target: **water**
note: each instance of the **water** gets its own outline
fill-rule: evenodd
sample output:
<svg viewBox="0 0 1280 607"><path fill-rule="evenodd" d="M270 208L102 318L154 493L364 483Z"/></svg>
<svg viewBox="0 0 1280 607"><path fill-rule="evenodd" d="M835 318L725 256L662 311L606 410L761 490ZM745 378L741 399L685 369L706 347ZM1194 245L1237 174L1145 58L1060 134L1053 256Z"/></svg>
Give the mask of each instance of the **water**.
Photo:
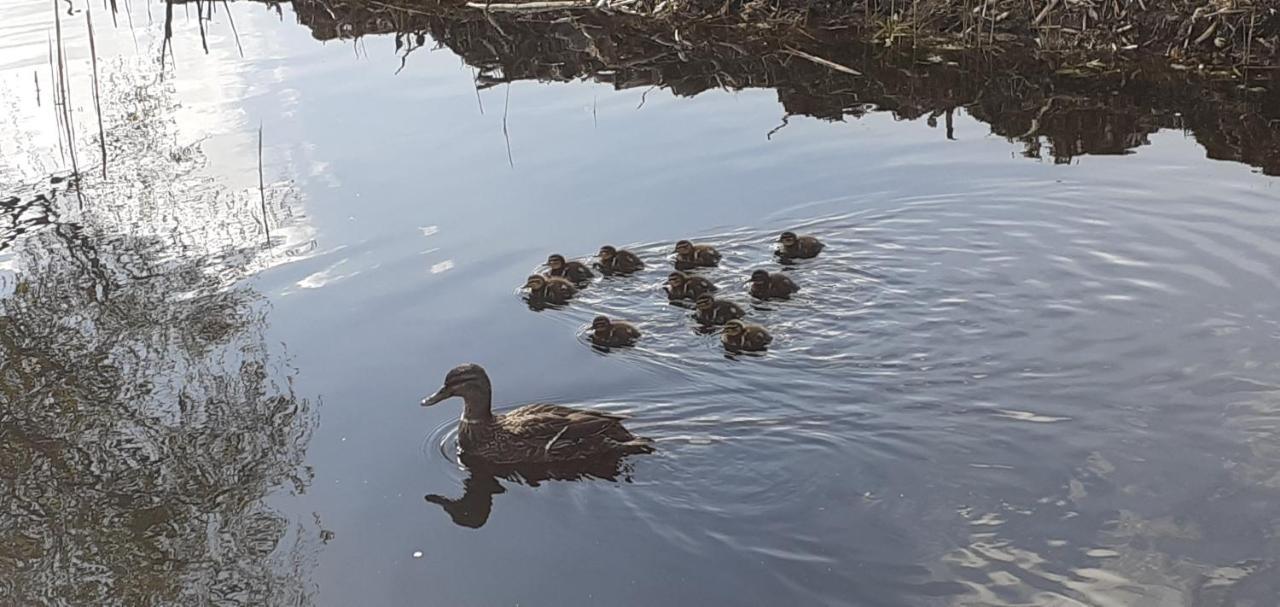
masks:
<svg viewBox="0 0 1280 607"><path fill-rule="evenodd" d="M401 67L391 35L335 43L316 20L233 2L242 58L220 5L203 51L193 7L176 6L174 53L163 82L155 76L162 5L132 5L133 32L95 12L111 153L106 180L98 174L81 13L66 22L85 202L48 176L65 174L47 95L36 105L32 72L47 73L44 3L6 5L0 167L5 203L0 254L1 603L26 605L297 604L332 605L756 604L891 605L1268 605L1280 594L1280 471L1280 218L1265 133L1225 154L1208 126L1188 134L1147 123L1099 148L1095 122L1053 118L1056 153L1029 158L1021 124L983 123L981 105L938 116L858 109L843 123L808 117L769 87L686 96L591 81L511 83L476 91L477 70L449 50L416 49ZM631 413L630 429L657 441L658 451L579 479L503 479L464 467L452 450L459 404L417 407L451 366L474 360L490 371L499 408L544 401ZM682 237L717 244L726 261L707 275L777 337L765 355L732 357L659 293L671 244ZM635 277L597 280L567 309L530 312L515 289L549 252L582 258L606 242L638 252L650 265ZM792 301L750 305L743 282L753 268L775 269L770 242L786 228L817 235L829 245L820 257L786 269L803 289ZM647 334L636 349L599 353L581 335L597 312L633 321ZM258 192L257 126L263 125L265 187Z"/></svg>

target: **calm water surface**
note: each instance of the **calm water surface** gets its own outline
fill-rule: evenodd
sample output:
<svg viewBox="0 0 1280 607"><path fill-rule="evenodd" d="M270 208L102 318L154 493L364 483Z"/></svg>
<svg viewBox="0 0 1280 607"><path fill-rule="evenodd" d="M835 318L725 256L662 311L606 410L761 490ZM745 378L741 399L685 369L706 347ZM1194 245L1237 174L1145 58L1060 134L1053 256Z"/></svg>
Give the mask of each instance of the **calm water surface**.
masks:
<svg viewBox="0 0 1280 607"><path fill-rule="evenodd" d="M207 27L205 53L193 7L176 6L174 55L158 78L162 3L95 17L110 161L100 176L83 12L64 17L83 199L49 176L67 174L48 82L48 5L22 0L0 8L1 197L0 284L0 603L19 605L653 605L1277 605L1280 576L1280 182L1244 164L1215 161L1181 131L1157 131L1127 156L1081 156L1066 164L1037 160L962 111L949 141L942 128L876 111L842 123L795 117L771 136L783 113L772 90L710 91L691 98L589 82L518 82L476 91L474 68L429 43L401 64L389 35L319 44L290 11L232 3L242 57L221 5ZM613 478L526 483L469 472L453 454L458 403L418 408L451 366L471 360L490 370L499 408L541 400L631 413L635 432L657 439L657 454L632 458ZM777 336L767 355L732 358L659 294L671 242L686 236L718 245L726 263L708 274ZM515 289L549 252L584 257L606 243L629 247L651 263L636 277L598 281L567 309L530 312ZM786 228L816 234L829 244L821 257L785 269L804 289L790 302L750 305L742 282L753 268L775 269L769 243ZM632 320L647 333L638 349L603 354L588 347L581 333L598 312ZM258 125L263 125L265 186L258 191Z"/></svg>

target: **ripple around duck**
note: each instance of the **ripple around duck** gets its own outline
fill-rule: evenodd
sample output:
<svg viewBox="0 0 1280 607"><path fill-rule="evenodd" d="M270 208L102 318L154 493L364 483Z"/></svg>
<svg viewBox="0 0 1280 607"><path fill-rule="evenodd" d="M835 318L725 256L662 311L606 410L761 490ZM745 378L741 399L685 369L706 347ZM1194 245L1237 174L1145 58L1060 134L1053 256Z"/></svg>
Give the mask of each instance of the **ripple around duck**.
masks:
<svg viewBox="0 0 1280 607"><path fill-rule="evenodd" d="M688 308L669 303L660 289L670 269L670 242L629 244L648 266L633 276L596 278L569 306L548 312L588 348L587 325L597 313L634 323L645 333L637 346L600 353L662 376L661 389L616 396L601 407L633 410L632 430L658 440L658 454L634 459L636 490L620 494L629 511L673 547L701 558L755 558L761 575L796 588L796 563L862 562L891 571L930 555L951 574L927 574L900 592L1017 596L970 580L988 574L1028 588L1057 582L1054 596L1121 596L1108 588L1069 582L1070 569L1012 571L998 558L1003 546L1034 561L1039 549L1025 543L1051 515L1074 537L1101 536L1120 481L1079 478L1062 464L1103 451L1119 462L1145 461L1175 444L1213 445L1216 453L1240 451L1219 420L1228 406L1243 411L1276 392L1277 315L1259 302L1276 300L1275 268L1280 268L1280 231L1259 194L1224 203L1215 216L1194 205L1160 205L1136 188L1124 204L1099 203L1090 188L1044 182L1001 183L964 195L889 199L877 194L808 203L776 213L763 229L733 229L692 238L721 250L721 266L697 270L776 337L768 352L758 357L726 357L715 332L700 332ZM945 515L963 504L980 505L1012 522L975 532L971 547L938 544L949 533ZM776 234L787 228L817 236L828 245L819 257L783 266L770 254ZM802 289L789 301L752 302L744 280L756 268L786 272ZM1189 454L1129 471L1126 490L1158 495L1179 493L1145 475L1194 466ZM847 530L903 546L902 562L882 561L822 535ZM806 596L823 603L836 595L808 586ZM1097 561L1062 558L1086 573ZM844 504L835 512L814 512L812 504ZM1260 479L1265 464L1237 466ZM945 588L929 586L940 576L960 580ZM1275 451L1255 449L1245 456L1275 458ZM1194 357L1180 351L1179 343L1196 343ZM1034 202L1024 199L1023 191L1043 192Z"/></svg>

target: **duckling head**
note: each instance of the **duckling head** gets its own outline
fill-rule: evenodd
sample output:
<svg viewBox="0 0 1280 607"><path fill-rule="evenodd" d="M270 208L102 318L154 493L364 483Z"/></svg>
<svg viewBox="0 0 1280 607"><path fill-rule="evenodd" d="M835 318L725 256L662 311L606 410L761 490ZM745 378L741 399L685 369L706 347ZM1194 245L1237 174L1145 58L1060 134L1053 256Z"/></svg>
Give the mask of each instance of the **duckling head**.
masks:
<svg viewBox="0 0 1280 607"><path fill-rule="evenodd" d="M598 250L597 257L602 261L607 261L616 255L616 248L610 245L604 245Z"/></svg>
<svg viewBox="0 0 1280 607"><path fill-rule="evenodd" d="M528 277L524 287L533 290L539 290L546 286L546 278L540 275L535 274Z"/></svg>
<svg viewBox="0 0 1280 607"><path fill-rule="evenodd" d="M722 329L725 336L735 337L744 333L746 326L743 321L737 319L733 319L726 322Z"/></svg>
<svg viewBox="0 0 1280 607"><path fill-rule="evenodd" d="M547 260L547 265L553 270L559 270L565 265L566 261L562 255L558 254L551 254Z"/></svg>
<svg viewBox="0 0 1280 607"><path fill-rule="evenodd" d="M609 329L611 325L610 319L602 315L594 318L592 322L592 328L596 331L605 331Z"/></svg>
<svg viewBox="0 0 1280 607"><path fill-rule="evenodd" d="M753 271L750 278L750 282L758 285L767 284L770 278L770 274L766 270L758 269Z"/></svg>
<svg viewBox="0 0 1280 607"><path fill-rule="evenodd" d="M676 243L675 248L675 252L679 254L687 254L692 252L693 246L691 242L687 240L681 240Z"/></svg>
<svg viewBox="0 0 1280 607"><path fill-rule="evenodd" d="M469 363L456 367L447 373L442 387L434 393L421 401L421 406L428 407L453 397L462 397L467 404L468 409L482 404L487 408L491 392L491 386L489 378L483 368L476 364Z"/></svg>
<svg viewBox="0 0 1280 607"><path fill-rule="evenodd" d="M683 272L678 271L674 271L669 274L667 281L667 284L675 288L682 286L688 280L688 275Z"/></svg>
<svg viewBox="0 0 1280 607"><path fill-rule="evenodd" d="M695 307L699 310L708 310L712 308L715 302L713 296L708 293L702 293L695 299Z"/></svg>
<svg viewBox="0 0 1280 607"><path fill-rule="evenodd" d="M793 245L797 242L798 238L795 233L790 231L786 231L781 234L778 240L783 245L788 247Z"/></svg>

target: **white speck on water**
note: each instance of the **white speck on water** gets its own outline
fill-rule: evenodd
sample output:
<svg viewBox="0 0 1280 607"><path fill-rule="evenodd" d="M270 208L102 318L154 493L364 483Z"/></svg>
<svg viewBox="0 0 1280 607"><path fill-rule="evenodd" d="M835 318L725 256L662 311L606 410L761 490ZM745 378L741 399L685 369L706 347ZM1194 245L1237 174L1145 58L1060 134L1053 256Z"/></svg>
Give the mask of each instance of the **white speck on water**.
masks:
<svg viewBox="0 0 1280 607"><path fill-rule="evenodd" d="M418 228L423 236L430 236L436 234L438 231L438 226L432 225L430 226L420 227Z"/></svg>
<svg viewBox="0 0 1280 607"><path fill-rule="evenodd" d="M444 272L453 268L454 264L452 260L446 260L439 263L433 265L430 270L432 274L436 274Z"/></svg>
<svg viewBox="0 0 1280 607"><path fill-rule="evenodd" d="M415 559L419 559L423 557L423 552L419 551L415 551L414 553L413 551L412 557Z"/></svg>

